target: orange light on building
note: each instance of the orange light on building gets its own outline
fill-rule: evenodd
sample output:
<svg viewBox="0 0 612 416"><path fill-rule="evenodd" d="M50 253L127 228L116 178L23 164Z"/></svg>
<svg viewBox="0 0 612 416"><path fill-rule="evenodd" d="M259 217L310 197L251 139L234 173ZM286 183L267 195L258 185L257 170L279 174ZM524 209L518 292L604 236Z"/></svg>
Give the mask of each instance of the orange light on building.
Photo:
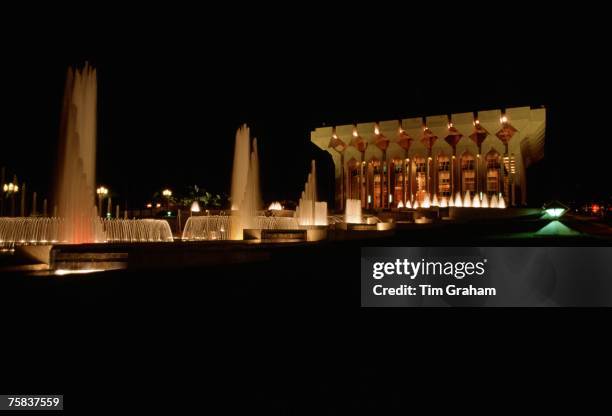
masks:
<svg viewBox="0 0 612 416"><path fill-rule="evenodd" d="M597 204L593 204L591 207L591 211L594 213L598 213L600 210L600 206Z"/></svg>

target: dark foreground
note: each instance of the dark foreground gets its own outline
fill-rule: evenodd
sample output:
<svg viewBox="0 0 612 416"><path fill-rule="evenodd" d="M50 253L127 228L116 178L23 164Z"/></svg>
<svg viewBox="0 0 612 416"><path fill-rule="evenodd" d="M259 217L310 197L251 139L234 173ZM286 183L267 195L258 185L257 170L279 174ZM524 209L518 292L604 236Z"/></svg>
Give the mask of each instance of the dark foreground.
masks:
<svg viewBox="0 0 612 416"><path fill-rule="evenodd" d="M361 246L446 245L607 245L605 238L584 235L570 238L527 238L525 233L510 239L507 234L518 229L488 224L479 227L459 225L451 229L402 232L387 240L349 241L278 247L267 260L196 268L175 267L171 269L130 270L66 276L34 276L21 273L1 273L0 300L4 327L3 379L13 392L56 392L65 394L65 409L80 410L72 414L90 414L89 410L102 410L115 415L120 407L178 414L194 406L203 410L220 405L225 415L239 410L262 411L274 414L333 414L337 411L362 412L384 405L410 404L412 395L396 386L389 377L417 381L414 390L474 371L474 364L460 359L468 351L476 351L480 360L492 360L498 371L512 372L519 359L516 355L500 355L498 343L519 350L518 336L529 336L533 340L579 321L566 315L562 326L541 315L528 317L525 312L491 311L478 315L472 310L450 312L415 309L360 309L359 261ZM524 224L520 234L540 226Z"/></svg>

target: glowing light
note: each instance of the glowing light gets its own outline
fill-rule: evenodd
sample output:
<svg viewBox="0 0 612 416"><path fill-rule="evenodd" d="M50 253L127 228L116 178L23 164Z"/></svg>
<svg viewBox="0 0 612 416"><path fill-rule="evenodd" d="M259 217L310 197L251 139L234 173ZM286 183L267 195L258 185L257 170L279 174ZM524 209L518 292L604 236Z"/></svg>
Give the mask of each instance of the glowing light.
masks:
<svg viewBox="0 0 612 416"><path fill-rule="evenodd" d="M449 122L447 126L448 126L448 129L451 129L453 127L453 123L451 122Z"/></svg>
<svg viewBox="0 0 612 416"><path fill-rule="evenodd" d="M471 207L472 203L471 195L470 194L470 190L466 191L463 201L463 207Z"/></svg>
<svg viewBox="0 0 612 416"><path fill-rule="evenodd" d="M546 209L545 211L550 217L554 218L558 218L562 216L565 210L566 209L560 208L549 208L551 209Z"/></svg>
<svg viewBox="0 0 612 416"><path fill-rule="evenodd" d="M434 194L431 204L431 206L436 207L440 205L436 194Z"/></svg>
<svg viewBox="0 0 612 416"><path fill-rule="evenodd" d="M392 203L393 201L393 195L391 194L389 194L389 198L387 199L389 199L389 203Z"/></svg>
<svg viewBox="0 0 612 416"><path fill-rule="evenodd" d="M168 189L164 189L162 192L162 194L163 196L168 198L172 196L172 191Z"/></svg>
<svg viewBox="0 0 612 416"><path fill-rule="evenodd" d="M104 270L102 269L77 269L73 270L67 269L58 269L56 270L55 270L54 274L60 276L74 274L87 274L91 273L100 272Z"/></svg>
<svg viewBox="0 0 612 416"><path fill-rule="evenodd" d="M402 201L399 201L397 205L397 208L404 208L404 205Z"/></svg>
<svg viewBox="0 0 612 416"><path fill-rule="evenodd" d="M427 192L423 201L422 207L427 209L431 207L431 203L429 194Z"/></svg>
<svg viewBox="0 0 612 416"><path fill-rule="evenodd" d="M273 211L279 211L284 209L280 203L281 202L272 202L268 208L268 210Z"/></svg>
<svg viewBox="0 0 612 416"><path fill-rule="evenodd" d="M374 129L375 135L380 135L380 131L378 125L379 124L376 124Z"/></svg>
<svg viewBox="0 0 612 416"><path fill-rule="evenodd" d="M456 207L461 207L463 206L462 199L460 193L461 192L457 192L455 196L454 205Z"/></svg>
<svg viewBox="0 0 612 416"><path fill-rule="evenodd" d="M504 124L507 123L508 120L506 116L504 114L502 117L501 115L500 122L500 123Z"/></svg>
<svg viewBox="0 0 612 416"><path fill-rule="evenodd" d="M480 208L481 207L480 200L478 196L479 195L475 195L472 201L472 207L476 208Z"/></svg>
<svg viewBox="0 0 612 416"><path fill-rule="evenodd" d="M191 205L190 210L192 212L200 212L200 207L198 201L193 201Z"/></svg>
<svg viewBox="0 0 612 416"><path fill-rule="evenodd" d="M108 189L103 186L101 186L96 189L96 193L101 197L103 197L107 195L109 191Z"/></svg>
<svg viewBox="0 0 612 416"><path fill-rule="evenodd" d="M443 208L449 207L448 206L448 201L446 197L442 197L440 201L440 207Z"/></svg>
<svg viewBox="0 0 612 416"><path fill-rule="evenodd" d="M411 202L409 201L407 201L405 205L405 208L407 208L411 209L412 207Z"/></svg>
<svg viewBox="0 0 612 416"><path fill-rule="evenodd" d="M358 135L357 128L355 127L353 127L353 131L352 133L353 137L356 137L354 138L358 137Z"/></svg>
<svg viewBox="0 0 612 416"><path fill-rule="evenodd" d="M158 202L156 205L156 208L160 208L161 206L160 202L159 204Z"/></svg>
<svg viewBox="0 0 612 416"><path fill-rule="evenodd" d="M148 208L152 208L152 203L147 203L146 206Z"/></svg>
<svg viewBox="0 0 612 416"><path fill-rule="evenodd" d="M489 203L487 194L484 194L482 197L481 203L481 207L484 208L489 208Z"/></svg>

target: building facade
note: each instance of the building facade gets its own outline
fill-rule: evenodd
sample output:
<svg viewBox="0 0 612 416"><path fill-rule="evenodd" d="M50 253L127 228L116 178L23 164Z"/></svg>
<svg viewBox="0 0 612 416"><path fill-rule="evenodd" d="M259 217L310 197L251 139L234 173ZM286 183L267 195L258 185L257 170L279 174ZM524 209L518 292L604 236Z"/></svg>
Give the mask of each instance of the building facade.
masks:
<svg viewBox="0 0 612 416"><path fill-rule="evenodd" d="M506 109L402 119L403 120L375 122L317 128L311 134L311 141L331 154L335 167L335 206L343 209L346 199L360 199L363 209L383 209L397 207L400 202L417 201L422 202L426 195L449 198L458 192L463 195L467 192L502 196L509 206L527 205L526 168L543 158L546 118L545 108L516 107Z"/></svg>

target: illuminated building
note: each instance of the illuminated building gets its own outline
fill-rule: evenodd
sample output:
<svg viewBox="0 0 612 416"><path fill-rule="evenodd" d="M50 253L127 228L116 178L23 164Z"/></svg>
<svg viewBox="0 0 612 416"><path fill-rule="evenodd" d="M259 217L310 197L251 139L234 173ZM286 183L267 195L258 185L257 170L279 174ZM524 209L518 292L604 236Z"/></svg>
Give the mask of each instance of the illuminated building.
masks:
<svg viewBox="0 0 612 416"><path fill-rule="evenodd" d="M439 199L468 191L472 194L502 195L509 206L527 205L527 168L544 157L544 145L546 116L544 108L517 107L505 109L411 118L401 120L364 123L318 128L311 132L311 141L331 154L334 162L336 183L335 198L336 208L343 208L345 199L361 199L363 208L380 209L397 207L400 202L418 201L421 205L428 195Z"/></svg>

